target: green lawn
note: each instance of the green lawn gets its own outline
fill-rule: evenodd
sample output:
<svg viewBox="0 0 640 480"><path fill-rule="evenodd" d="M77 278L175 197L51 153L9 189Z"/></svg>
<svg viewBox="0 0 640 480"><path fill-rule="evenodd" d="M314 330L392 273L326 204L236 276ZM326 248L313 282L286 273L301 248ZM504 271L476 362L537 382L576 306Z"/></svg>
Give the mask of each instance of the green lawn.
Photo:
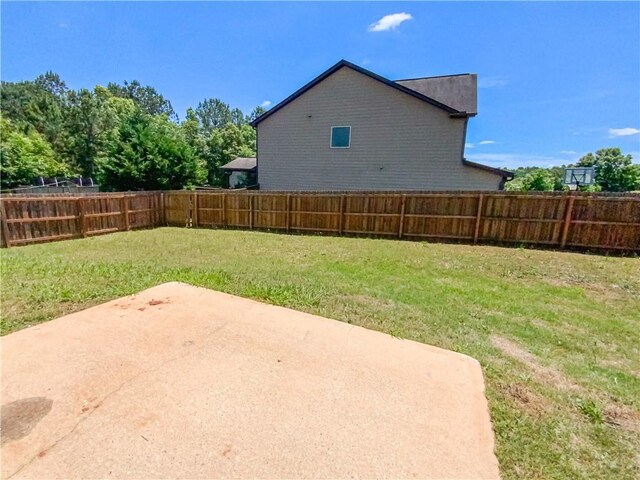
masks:
<svg viewBox="0 0 640 480"><path fill-rule="evenodd" d="M468 354L482 362L503 478L640 478L640 260L523 249L312 236L288 236L268 233L164 228L150 231L119 233L95 238L21 247L2 251L2 330L4 334L167 281L176 280L298 309Z"/></svg>

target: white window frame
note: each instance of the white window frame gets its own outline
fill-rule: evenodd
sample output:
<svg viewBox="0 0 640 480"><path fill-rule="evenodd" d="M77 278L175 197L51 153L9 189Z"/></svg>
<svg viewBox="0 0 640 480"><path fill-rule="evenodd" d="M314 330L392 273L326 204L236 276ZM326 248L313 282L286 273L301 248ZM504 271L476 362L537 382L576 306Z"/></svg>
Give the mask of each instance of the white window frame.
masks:
<svg viewBox="0 0 640 480"><path fill-rule="evenodd" d="M331 126L330 135L330 148L333 149L346 149L350 148L351 138L351 133L352 127L349 125L339 125L337 126ZM348 128L349 130L349 142L348 146L332 146L333 130L335 128Z"/></svg>

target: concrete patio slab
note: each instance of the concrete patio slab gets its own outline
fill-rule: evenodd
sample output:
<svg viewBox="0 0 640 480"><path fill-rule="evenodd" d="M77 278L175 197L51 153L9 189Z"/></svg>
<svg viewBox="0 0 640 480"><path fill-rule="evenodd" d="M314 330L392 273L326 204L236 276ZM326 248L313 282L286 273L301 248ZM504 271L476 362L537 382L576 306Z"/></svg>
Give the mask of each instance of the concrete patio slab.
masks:
<svg viewBox="0 0 640 480"><path fill-rule="evenodd" d="M481 369L477 361L466 356L339 322L179 283L169 283L2 337L2 478L394 478L499 478Z"/></svg>

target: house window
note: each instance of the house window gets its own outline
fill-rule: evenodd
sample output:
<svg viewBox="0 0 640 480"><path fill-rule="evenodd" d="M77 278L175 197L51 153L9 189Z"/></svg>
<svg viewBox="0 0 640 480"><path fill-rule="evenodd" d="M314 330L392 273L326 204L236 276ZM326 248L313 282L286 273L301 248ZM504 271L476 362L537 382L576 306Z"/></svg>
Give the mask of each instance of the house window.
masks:
<svg viewBox="0 0 640 480"><path fill-rule="evenodd" d="M331 129L331 148L350 148L350 142L351 126L332 126Z"/></svg>

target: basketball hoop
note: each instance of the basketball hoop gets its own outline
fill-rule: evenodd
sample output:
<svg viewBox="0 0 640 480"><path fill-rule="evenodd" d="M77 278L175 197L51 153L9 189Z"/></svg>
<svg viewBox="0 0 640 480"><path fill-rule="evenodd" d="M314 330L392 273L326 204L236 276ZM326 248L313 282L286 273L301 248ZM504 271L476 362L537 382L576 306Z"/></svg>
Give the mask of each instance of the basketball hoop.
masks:
<svg viewBox="0 0 640 480"><path fill-rule="evenodd" d="M581 168L570 167L565 170L563 181L564 185L575 186L576 191L581 185L590 185L594 184L595 178L595 171L594 167L579 167Z"/></svg>

